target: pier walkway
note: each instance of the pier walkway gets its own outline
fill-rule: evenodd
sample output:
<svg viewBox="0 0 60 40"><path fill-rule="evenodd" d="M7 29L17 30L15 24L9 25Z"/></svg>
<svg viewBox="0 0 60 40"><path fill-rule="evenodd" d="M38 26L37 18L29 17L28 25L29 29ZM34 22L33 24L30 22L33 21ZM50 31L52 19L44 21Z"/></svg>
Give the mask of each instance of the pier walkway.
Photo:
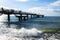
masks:
<svg viewBox="0 0 60 40"><path fill-rule="evenodd" d="M11 14L15 15L18 19L19 21L24 20L24 21L30 19L28 18L30 15L31 19L34 17L44 17L44 15L40 15L31 13L19 11L16 11L12 9L7 9L1 8L0 11L0 17L3 13L4 14L8 15L8 22L10 22L10 16Z"/></svg>

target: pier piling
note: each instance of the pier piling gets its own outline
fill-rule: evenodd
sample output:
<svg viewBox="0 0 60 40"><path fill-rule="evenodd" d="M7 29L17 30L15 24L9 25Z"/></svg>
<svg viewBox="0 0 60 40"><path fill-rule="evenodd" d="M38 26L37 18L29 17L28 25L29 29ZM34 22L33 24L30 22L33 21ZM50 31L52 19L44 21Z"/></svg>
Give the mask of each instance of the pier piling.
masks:
<svg viewBox="0 0 60 40"><path fill-rule="evenodd" d="M8 12L8 22L10 22L10 14Z"/></svg>
<svg viewBox="0 0 60 40"><path fill-rule="evenodd" d="M32 18L33 14L32 16L31 14L31 20Z"/></svg>
<svg viewBox="0 0 60 40"><path fill-rule="evenodd" d="M1 14L5 14L8 15L8 22L10 22L10 15L13 14L18 18L19 21L24 20L24 21L29 19L29 14L32 20L33 17L44 17L44 15L38 15L39 14L27 13L27 12L22 12L22 11L14 11L14 10L9 10L7 9L5 10L3 8L1 8L2 9L2 11L0 11ZM26 16L23 16L23 15L26 15ZM18 15L15 14L18 14ZM18 16L19 15L19 16Z"/></svg>

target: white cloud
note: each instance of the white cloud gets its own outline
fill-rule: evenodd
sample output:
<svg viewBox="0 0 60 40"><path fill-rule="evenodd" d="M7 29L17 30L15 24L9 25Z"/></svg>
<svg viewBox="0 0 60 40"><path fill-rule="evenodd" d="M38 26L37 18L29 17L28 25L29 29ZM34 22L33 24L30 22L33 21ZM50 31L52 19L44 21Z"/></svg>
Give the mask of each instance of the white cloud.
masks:
<svg viewBox="0 0 60 40"><path fill-rule="evenodd" d="M28 9L27 12L30 12L38 14L47 15L45 16L49 15L50 17L51 13L52 15L53 9L46 8L42 7L35 7Z"/></svg>
<svg viewBox="0 0 60 40"><path fill-rule="evenodd" d="M60 16L60 9L59 10L60 7L60 0L59 0L57 1L56 1L50 4L46 7L36 7L30 8L26 11L29 12L31 12L39 14L42 14L48 16ZM59 8L57 8L58 6ZM56 8L56 9L55 10L55 8Z"/></svg>
<svg viewBox="0 0 60 40"><path fill-rule="evenodd" d="M4 3L8 1L6 0L0 0L0 3Z"/></svg>
<svg viewBox="0 0 60 40"><path fill-rule="evenodd" d="M58 10L55 11L54 9L51 9L51 8L44 8L44 7L34 7L27 10L27 12L32 12L32 13L41 14L46 16L60 16L60 13L58 12ZM57 12L56 12L57 11Z"/></svg>
<svg viewBox="0 0 60 40"><path fill-rule="evenodd" d="M50 4L53 6L60 6L60 0L57 1L53 3Z"/></svg>
<svg viewBox="0 0 60 40"><path fill-rule="evenodd" d="M60 0L59 0L55 2L50 4L52 6L60 6Z"/></svg>
<svg viewBox="0 0 60 40"><path fill-rule="evenodd" d="M0 6L4 5L3 4L3 0L0 0Z"/></svg>
<svg viewBox="0 0 60 40"><path fill-rule="evenodd" d="M20 2L24 2L35 1L39 1L37 0L16 0L16 1Z"/></svg>
<svg viewBox="0 0 60 40"><path fill-rule="evenodd" d="M31 0L34 1L39 1L37 0Z"/></svg>
<svg viewBox="0 0 60 40"><path fill-rule="evenodd" d="M17 11L22 10L20 8L10 7L4 6L0 6L1 9L3 7L4 9L8 9L19 10Z"/></svg>
<svg viewBox="0 0 60 40"><path fill-rule="evenodd" d="M29 0L17 0L15 1L23 2L27 2Z"/></svg>
<svg viewBox="0 0 60 40"><path fill-rule="evenodd" d="M0 3L4 2L2 1L4 0L0 0Z"/></svg>
<svg viewBox="0 0 60 40"><path fill-rule="evenodd" d="M0 7L3 7L4 4L6 4L8 0L0 0Z"/></svg>
<svg viewBox="0 0 60 40"><path fill-rule="evenodd" d="M0 0L0 6L1 8L3 4L3 0Z"/></svg>

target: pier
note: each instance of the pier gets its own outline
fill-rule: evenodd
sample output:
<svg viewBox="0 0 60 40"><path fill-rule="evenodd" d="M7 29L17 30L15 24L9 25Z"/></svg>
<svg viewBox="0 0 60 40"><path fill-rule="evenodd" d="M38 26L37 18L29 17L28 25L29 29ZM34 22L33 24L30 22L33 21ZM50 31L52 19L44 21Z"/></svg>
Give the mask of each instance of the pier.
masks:
<svg viewBox="0 0 60 40"><path fill-rule="evenodd" d="M16 11L12 9L7 9L1 8L0 11L0 17L3 13L4 14L8 15L8 22L10 22L10 16L11 14L15 15L18 19L19 21L24 20L24 21L30 19L28 18L30 15L31 20L33 17L39 18L37 17L44 17L44 15L40 15L31 13L19 11Z"/></svg>

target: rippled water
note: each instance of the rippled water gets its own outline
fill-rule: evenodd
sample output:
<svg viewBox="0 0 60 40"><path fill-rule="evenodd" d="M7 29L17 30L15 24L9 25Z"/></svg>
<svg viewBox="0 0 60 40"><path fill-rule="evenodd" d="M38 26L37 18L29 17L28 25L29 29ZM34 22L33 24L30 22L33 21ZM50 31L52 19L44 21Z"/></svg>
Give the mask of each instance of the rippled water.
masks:
<svg viewBox="0 0 60 40"><path fill-rule="evenodd" d="M20 21L20 22L17 20L19 19L13 16L11 16L11 19L10 24L7 20L7 16L3 15L4 16L0 16L0 40L60 40L60 31L58 32L46 32L42 31L44 28L60 28L60 17L48 17L40 18L36 18L30 19L26 21ZM43 29L41 29L42 27Z"/></svg>

